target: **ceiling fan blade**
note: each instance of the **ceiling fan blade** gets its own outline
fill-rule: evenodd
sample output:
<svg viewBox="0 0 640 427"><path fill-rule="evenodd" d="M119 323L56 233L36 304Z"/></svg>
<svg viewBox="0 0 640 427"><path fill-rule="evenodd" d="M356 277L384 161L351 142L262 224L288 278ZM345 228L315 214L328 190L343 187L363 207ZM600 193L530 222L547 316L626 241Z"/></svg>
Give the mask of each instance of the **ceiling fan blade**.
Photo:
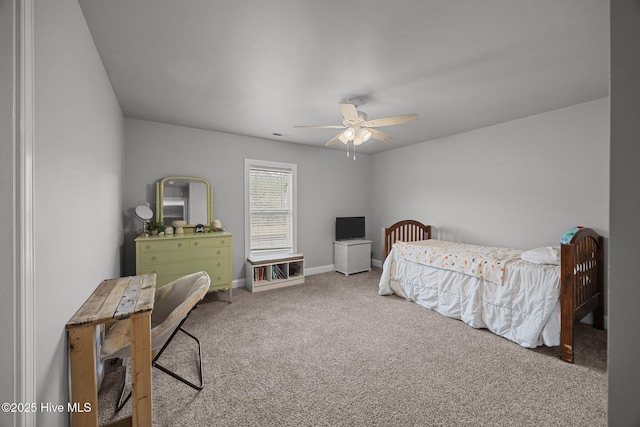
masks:
<svg viewBox="0 0 640 427"><path fill-rule="evenodd" d="M325 146L331 146L335 144L335 143L339 141L339 137L343 134L341 133L337 135L325 144Z"/></svg>
<svg viewBox="0 0 640 427"><path fill-rule="evenodd" d="M392 139L391 136L383 132L376 129L368 129L372 134L372 138L383 141L388 141Z"/></svg>
<svg viewBox="0 0 640 427"><path fill-rule="evenodd" d="M340 106L341 112L346 122L349 122L356 123L360 120L358 114L356 107L352 104L348 103L340 103Z"/></svg>
<svg viewBox="0 0 640 427"><path fill-rule="evenodd" d="M342 129L346 127L343 125L297 125L293 127L296 128L319 128L338 129Z"/></svg>
<svg viewBox="0 0 640 427"><path fill-rule="evenodd" d="M404 114L406 115L401 115L382 118L367 121L361 124L361 126L366 127L378 127L394 125L403 124L409 122L418 120L418 114Z"/></svg>

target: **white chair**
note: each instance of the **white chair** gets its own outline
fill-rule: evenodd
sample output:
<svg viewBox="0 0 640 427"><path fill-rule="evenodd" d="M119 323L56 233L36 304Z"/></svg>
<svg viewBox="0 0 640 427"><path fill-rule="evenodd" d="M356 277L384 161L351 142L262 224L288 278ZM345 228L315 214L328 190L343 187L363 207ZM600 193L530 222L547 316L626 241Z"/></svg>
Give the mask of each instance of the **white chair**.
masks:
<svg viewBox="0 0 640 427"><path fill-rule="evenodd" d="M198 272L180 278L156 290L154 306L151 316L151 336L153 356L152 365L155 367L197 390L201 390L203 386L202 363L200 342L196 337L184 330L182 326L191 312L203 298L209 289L210 279L206 272ZM196 341L198 346L199 384L195 384L158 363L160 357L179 330ZM103 361L117 358L121 358L126 368L126 374L125 381L117 407L118 411L123 407L131 396L131 392L125 393L126 390L130 390L131 381L130 372L130 324L128 319L123 319L115 323L106 334L105 339L100 348L100 357Z"/></svg>

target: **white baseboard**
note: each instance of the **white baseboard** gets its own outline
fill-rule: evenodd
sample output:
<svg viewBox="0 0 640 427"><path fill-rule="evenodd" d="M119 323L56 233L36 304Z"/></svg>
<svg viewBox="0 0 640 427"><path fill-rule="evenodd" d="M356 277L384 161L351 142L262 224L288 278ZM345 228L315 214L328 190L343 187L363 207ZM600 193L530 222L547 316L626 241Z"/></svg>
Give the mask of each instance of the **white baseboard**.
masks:
<svg viewBox="0 0 640 427"><path fill-rule="evenodd" d="M334 265L332 264L328 265L310 268L305 268L305 276L330 272L334 271Z"/></svg>
<svg viewBox="0 0 640 427"><path fill-rule="evenodd" d="M382 268L382 261L376 259L372 259L371 262L374 267Z"/></svg>
<svg viewBox="0 0 640 427"><path fill-rule="evenodd" d="M585 323L593 326L594 320L593 312L588 314L585 317L580 320L580 322ZM608 317L606 314L604 317L604 327L607 331L608 329Z"/></svg>

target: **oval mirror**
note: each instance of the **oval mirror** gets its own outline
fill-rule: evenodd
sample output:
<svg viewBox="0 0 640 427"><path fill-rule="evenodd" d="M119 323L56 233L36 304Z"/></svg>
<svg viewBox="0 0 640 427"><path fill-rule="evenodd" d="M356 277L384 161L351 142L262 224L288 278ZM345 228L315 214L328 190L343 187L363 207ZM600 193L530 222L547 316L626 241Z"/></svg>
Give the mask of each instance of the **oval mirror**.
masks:
<svg viewBox="0 0 640 427"><path fill-rule="evenodd" d="M171 226L173 222L179 220L186 221L186 227L194 227L199 224L209 227L211 223L212 213L212 194L210 184L202 178L190 177L172 176L163 179L157 183L156 192L156 213L157 221L162 222L167 226Z"/></svg>

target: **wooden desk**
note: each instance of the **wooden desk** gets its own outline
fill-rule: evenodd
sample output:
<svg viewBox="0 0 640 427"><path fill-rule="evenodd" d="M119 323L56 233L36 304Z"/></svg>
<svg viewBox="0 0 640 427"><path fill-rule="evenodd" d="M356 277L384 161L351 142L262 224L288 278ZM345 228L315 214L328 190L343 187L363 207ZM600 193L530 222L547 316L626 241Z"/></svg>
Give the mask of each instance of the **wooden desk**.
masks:
<svg viewBox="0 0 640 427"><path fill-rule="evenodd" d="M95 335L96 325L124 318L130 317L131 341L132 403L132 425L137 426L152 426L151 353L151 313L154 303L156 274L143 275L104 280L66 325L68 333L71 386L70 403L72 407L81 409L70 413L72 426L98 426L98 392L97 387Z"/></svg>

